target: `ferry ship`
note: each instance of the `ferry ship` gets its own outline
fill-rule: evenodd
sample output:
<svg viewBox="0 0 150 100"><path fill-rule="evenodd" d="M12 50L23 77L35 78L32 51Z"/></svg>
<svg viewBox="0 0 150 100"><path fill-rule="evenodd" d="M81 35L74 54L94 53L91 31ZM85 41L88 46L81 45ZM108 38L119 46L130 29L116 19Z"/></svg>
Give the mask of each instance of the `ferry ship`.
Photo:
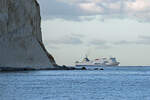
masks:
<svg viewBox="0 0 150 100"><path fill-rule="evenodd" d="M89 59L87 56L83 59L84 60L80 62L78 61L75 62L76 67L84 67L91 66L91 67L93 66L97 67L98 66L117 66L121 63L117 61L115 57L105 58L107 57L102 57L98 59L90 60Z"/></svg>

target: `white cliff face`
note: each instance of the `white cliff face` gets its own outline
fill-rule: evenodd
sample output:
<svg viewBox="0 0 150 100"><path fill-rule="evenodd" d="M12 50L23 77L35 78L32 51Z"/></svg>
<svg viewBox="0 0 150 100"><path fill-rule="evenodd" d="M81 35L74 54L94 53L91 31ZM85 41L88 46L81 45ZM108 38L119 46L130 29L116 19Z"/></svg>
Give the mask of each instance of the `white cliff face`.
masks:
<svg viewBox="0 0 150 100"><path fill-rule="evenodd" d="M8 13L7 0L0 0L0 37L2 34L6 34L7 32L7 28L6 25L7 27Z"/></svg>
<svg viewBox="0 0 150 100"><path fill-rule="evenodd" d="M42 42L42 38L40 24L41 23L40 10L39 6L36 0L0 0L0 67L16 67L14 68L20 67L18 68L22 67L41 68L47 68L51 67L52 68L53 66L50 61L46 53L41 46Z"/></svg>

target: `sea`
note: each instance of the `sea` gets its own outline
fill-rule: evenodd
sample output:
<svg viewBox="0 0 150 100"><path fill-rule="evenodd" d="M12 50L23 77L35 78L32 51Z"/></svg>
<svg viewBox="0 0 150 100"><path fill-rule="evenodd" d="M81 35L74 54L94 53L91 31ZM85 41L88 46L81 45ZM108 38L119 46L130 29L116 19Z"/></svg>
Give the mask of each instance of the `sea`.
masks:
<svg viewBox="0 0 150 100"><path fill-rule="evenodd" d="M0 100L150 100L150 67L146 66L122 66L118 67L104 67L104 70L62 70L40 71L36 71L4 72L0 72Z"/></svg>

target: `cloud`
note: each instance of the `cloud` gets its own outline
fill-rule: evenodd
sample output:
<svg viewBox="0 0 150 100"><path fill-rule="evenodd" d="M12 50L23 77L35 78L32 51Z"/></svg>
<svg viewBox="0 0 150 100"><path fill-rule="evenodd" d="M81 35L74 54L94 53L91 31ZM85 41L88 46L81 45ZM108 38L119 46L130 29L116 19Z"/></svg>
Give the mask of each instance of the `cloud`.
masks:
<svg viewBox="0 0 150 100"><path fill-rule="evenodd" d="M150 36L146 36L140 35L138 37L139 39L148 40L150 41Z"/></svg>
<svg viewBox="0 0 150 100"><path fill-rule="evenodd" d="M137 12L147 11L148 10L149 12L150 2L149 0L133 0L135 1L130 1L126 2L127 11L128 10L136 12L139 11Z"/></svg>
<svg viewBox="0 0 150 100"><path fill-rule="evenodd" d="M134 45L132 44L137 45L150 45L150 36L145 36L139 35L137 40L133 41L123 40L112 43L115 45Z"/></svg>
<svg viewBox="0 0 150 100"><path fill-rule="evenodd" d="M133 41L122 40L120 41L115 42L112 44L117 45L126 45L129 44L127 45L131 44L135 44L135 42Z"/></svg>
<svg viewBox="0 0 150 100"><path fill-rule="evenodd" d="M80 39L84 36L81 37L80 35L76 34L69 34L71 35L66 35L56 39L47 40L46 43L46 44L54 46L59 45L79 45L83 43L84 42Z"/></svg>
<svg viewBox="0 0 150 100"><path fill-rule="evenodd" d="M93 39L92 41L88 42L88 46L93 46L97 49L108 49L112 47L108 41L99 39Z"/></svg>
<svg viewBox="0 0 150 100"><path fill-rule="evenodd" d="M71 5L64 2L60 2L59 0L38 0L39 3L41 7L41 11L42 17L44 20L49 19L54 19L59 18L69 20L80 20L76 17L79 16L81 15L81 13L79 10L81 9L76 9L78 8L74 5Z"/></svg>
<svg viewBox="0 0 150 100"><path fill-rule="evenodd" d="M89 42L89 44L94 45L106 45L108 42L104 40L97 39L93 39L93 40Z"/></svg>
<svg viewBox="0 0 150 100"><path fill-rule="evenodd" d="M54 49L59 49L61 45L74 46L82 45L83 46L90 47L98 49L108 49L112 48L116 46L123 45L148 45L146 46L150 45L150 36L146 36L140 35L138 36L137 40L133 41L129 40L122 40L114 42L115 41L109 41L101 39L97 39L87 40L83 42L83 41L86 36L78 34L69 34L71 35L66 35L58 38L56 39L45 40L45 42L44 42L46 46L51 48Z"/></svg>
<svg viewBox="0 0 150 100"><path fill-rule="evenodd" d="M92 13L90 14L94 13L92 14L97 13L102 13L104 9L103 8L99 6L94 3L82 3L78 5L80 6L79 7L83 10L88 13Z"/></svg>
<svg viewBox="0 0 150 100"><path fill-rule="evenodd" d="M90 46L100 49L107 49L112 48L119 45L148 45L146 46L150 45L150 36L147 36L139 35L137 39L137 40L132 41L130 40L123 40L117 41L113 42L115 41L110 41L99 39L94 39L88 42L88 46Z"/></svg>
<svg viewBox="0 0 150 100"><path fill-rule="evenodd" d="M150 0L68 0L38 0L41 6L42 14L42 15L44 19L48 19L59 18L67 20L85 20L89 19L86 17L97 16L101 16L102 18L103 19L115 17L116 18L132 18L137 19L141 21L150 21ZM85 19L83 18L84 16L85 18Z"/></svg>
<svg viewBox="0 0 150 100"><path fill-rule="evenodd" d="M138 42L137 40L136 43L137 44L150 45L150 36L144 36L140 35L139 38Z"/></svg>

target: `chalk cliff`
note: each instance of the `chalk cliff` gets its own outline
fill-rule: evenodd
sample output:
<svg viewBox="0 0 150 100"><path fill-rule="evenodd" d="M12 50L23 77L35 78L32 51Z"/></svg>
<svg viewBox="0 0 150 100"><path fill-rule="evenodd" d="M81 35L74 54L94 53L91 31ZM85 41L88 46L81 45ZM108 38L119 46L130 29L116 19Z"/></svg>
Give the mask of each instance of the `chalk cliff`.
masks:
<svg viewBox="0 0 150 100"><path fill-rule="evenodd" d="M47 68L54 68L54 66L55 62L53 58L46 50L42 42L42 37L40 25L41 24L40 9L39 5L36 0L0 0L0 67L4 67L27 68L34 68L38 69Z"/></svg>

